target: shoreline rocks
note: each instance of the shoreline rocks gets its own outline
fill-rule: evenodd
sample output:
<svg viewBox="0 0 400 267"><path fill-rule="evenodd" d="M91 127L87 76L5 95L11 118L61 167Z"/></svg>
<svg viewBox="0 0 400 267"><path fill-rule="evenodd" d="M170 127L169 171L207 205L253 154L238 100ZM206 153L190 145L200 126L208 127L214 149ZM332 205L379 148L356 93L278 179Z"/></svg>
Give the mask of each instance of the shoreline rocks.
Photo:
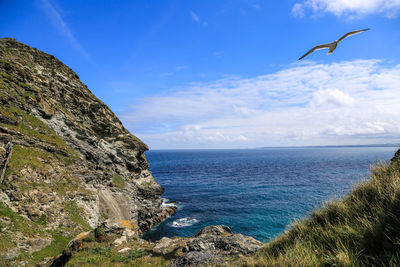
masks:
<svg viewBox="0 0 400 267"><path fill-rule="evenodd" d="M183 266L198 266L204 264L222 264L227 256L236 256L252 254L256 252L262 248L264 244L251 237L240 234L234 234L228 226L222 225L218 225L216 226L208 226L203 228L193 237L186 238L184 237L179 237L169 238L165 237L160 240L155 242L153 253L173 258L170 266L174 266L178 267Z"/></svg>

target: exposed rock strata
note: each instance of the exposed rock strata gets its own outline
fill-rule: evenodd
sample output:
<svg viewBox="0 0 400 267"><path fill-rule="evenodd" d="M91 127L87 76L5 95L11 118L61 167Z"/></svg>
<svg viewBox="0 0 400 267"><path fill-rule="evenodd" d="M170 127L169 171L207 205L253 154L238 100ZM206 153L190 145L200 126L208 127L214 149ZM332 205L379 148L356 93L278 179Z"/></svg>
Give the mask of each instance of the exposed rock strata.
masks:
<svg viewBox="0 0 400 267"><path fill-rule="evenodd" d="M262 243L251 237L240 234L234 234L228 226L220 225L216 226L209 226L202 229L192 238L184 238L180 237L170 238L163 238L157 242L153 250L154 254L161 254L165 256L177 257L172 261L171 266L200 266L206 264L221 264L225 262L227 256L235 256L251 254L256 252L262 247Z"/></svg>
<svg viewBox="0 0 400 267"><path fill-rule="evenodd" d="M105 223L93 231L83 233L72 240L64 251L52 261L48 261L43 265L60 266L66 263L72 258L72 261L87 251L94 247L99 246L104 250L113 250L117 253L124 253L130 250L138 244L147 244L146 254L152 257L162 257L169 260L169 267L210 266L229 266L230 262L240 256L251 254L256 252L261 249L263 244L251 237L232 233L229 227L223 225L213 226L209 226L202 229L193 237L179 237L169 238L165 237L155 243L150 243L136 237L135 232L135 226L131 222L127 221L122 223Z"/></svg>
<svg viewBox="0 0 400 267"><path fill-rule="evenodd" d="M149 171L144 152L148 149L146 145L128 131L108 107L94 96L73 71L53 56L8 38L0 39L0 146L9 141L13 142L13 153L0 190L0 202L3 213L8 215L0 218L2 239L9 238L12 242L6 244L0 253L0 257L5 257L6 252L15 248L17 257L22 250L32 253L40 250L51 242L59 242L80 232L97 226L105 221L133 220L138 226L138 234L148 230L171 214L174 210L162 208L161 196L164 188L157 184ZM29 225L29 229L23 227L23 224Z"/></svg>

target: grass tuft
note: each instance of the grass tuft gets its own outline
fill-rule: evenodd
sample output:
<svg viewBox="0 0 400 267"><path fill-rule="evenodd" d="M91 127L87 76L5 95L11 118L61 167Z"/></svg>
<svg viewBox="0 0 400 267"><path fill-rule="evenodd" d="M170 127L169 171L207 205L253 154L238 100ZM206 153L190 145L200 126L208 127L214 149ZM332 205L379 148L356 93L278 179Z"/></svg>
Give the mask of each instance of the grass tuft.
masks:
<svg viewBox="0 0 400 267"><path fill-rule="evenodd" d="M370 179L360 184L348 195L342 199L326 203L321 209L315 211L306 219L294 222L289 231L279 236L264 246L262 250L255 255L238 261L237 265L252 266L398 266L400 260L400 169L393 165L381 163L371 169Z"/></svg>
<svg viewBox="0 0 400 267"><path fill-rule="evenodd" d="M111 261L113 262L117 262L128 263L133 260L139 258L143 257L143 256L147 255L147 252L141 249L136 249L138 250L131 251L126 255L124 255L114 256Z"/></svg>
<svg viewBox="0 0 400 267"><path fill-rule="evenodd" d="M114 174L113 177L112 182L113 180L113 184L117 187L122 189L126 187L126 184L123 178L117 174Z"/></svg>

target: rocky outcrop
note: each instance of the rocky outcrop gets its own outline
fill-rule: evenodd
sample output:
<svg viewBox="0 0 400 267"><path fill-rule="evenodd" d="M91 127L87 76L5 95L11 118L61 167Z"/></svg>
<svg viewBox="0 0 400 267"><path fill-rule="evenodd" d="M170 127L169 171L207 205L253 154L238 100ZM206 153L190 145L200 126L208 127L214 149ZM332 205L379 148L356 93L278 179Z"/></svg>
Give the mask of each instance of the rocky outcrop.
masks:
<svg viewBox="0 0 400 267"><path fill-rule="evenodd" d="M396 165L400 166L400 148L395 154L393 158L391 159L391 163L394 164L398 164Z"/></svg>
<svg viewBox="0 0 400 267"><path fill-rule="evenodd" d="M196 266L231 266L232 261L241 256L252 254L260 250L263 244L251 237L241 235L232 233L229 227L223 225L213 226L209 226L202 229L193 237L179 237L169 238L165 237L155 243L148 242L139 238L135 235L136 227L133 221L124 221L117 223L104 223L94 230L80 234L70 242L62 254L59 255L50 261L43 261L43 266L61 266L69 261L71 265L76 264L85 255L94 249L99 251L109 251L105 257L111 259L119 256L115 254L125 254L138 249L144 252L142 255L147 255L147 263L151 265L152 258L163 258L163 264L158 266L183 267ZM134 256L125 262L135 266L141 266L139 263L134 261ZM142 265L145 261L141 261Z"/></svg>
<svg viewBox="0 0 400 267"><path fill-rule="evenodd" d="M228 226L220 225L216 226L209 226L202 229L192 238L184 238L180 237L170 238L165 237L156 242L153 253L163 255L167 257L174 257L170 266L198 266L212 264L221 264L225 262L227 256L235 256L252 254L258 251L262 247L262 243L251 237L240 234L234 234Z"/></svg>
<svg viewBox="0 0 400 267"><path fill-rule="evenodd" d="M156 183L148 167L144 152L148 149L146 145L127 130L109 108L92 94L85 84L81 82L77 74L53 56L45 53L9 38L2 38L0 44L0 147L9 141L13 143L13 153L4 176L0 191L0 207L10 220L9 226L2 229L1 236L12 241L5 246L0 246L0 256L14 248L32 253L44 247L29 244L42 244L40 240L55 242L73 237L80 232L96 227L104 222L130 220L135 221L138 236L164 219L175 210L162 207L161 195L164 189ZM33 229L26 229L23 224L29 225Z"/></svg>

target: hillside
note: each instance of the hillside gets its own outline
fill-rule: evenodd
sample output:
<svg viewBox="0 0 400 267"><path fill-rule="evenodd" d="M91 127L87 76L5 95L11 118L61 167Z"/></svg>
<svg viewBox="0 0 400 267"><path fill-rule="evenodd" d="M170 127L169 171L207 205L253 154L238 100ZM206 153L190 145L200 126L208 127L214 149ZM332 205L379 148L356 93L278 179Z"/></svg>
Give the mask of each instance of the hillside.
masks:
<svg viewBox="0 0 400 267"><path fill-rule="evenodd" d="M0 39L0 147L4 147L8 141L12 142L12 153L4 173L0 193L0 262L11 264L18 262L35 263L47 257L53 257L60 253L72 238L83 231L87 231L105 222L129 222L136 236L146 231L175 211L174 207L163 208L161 197L164 189L157 184L149 171L144 152L148 149L146 145L124 128L122 124L109 108L93 95L74 72L53 56L45 53L9 38ZM5 167L2 162L0 172ZM5 156L3 149L0 153Z"/></svg>

